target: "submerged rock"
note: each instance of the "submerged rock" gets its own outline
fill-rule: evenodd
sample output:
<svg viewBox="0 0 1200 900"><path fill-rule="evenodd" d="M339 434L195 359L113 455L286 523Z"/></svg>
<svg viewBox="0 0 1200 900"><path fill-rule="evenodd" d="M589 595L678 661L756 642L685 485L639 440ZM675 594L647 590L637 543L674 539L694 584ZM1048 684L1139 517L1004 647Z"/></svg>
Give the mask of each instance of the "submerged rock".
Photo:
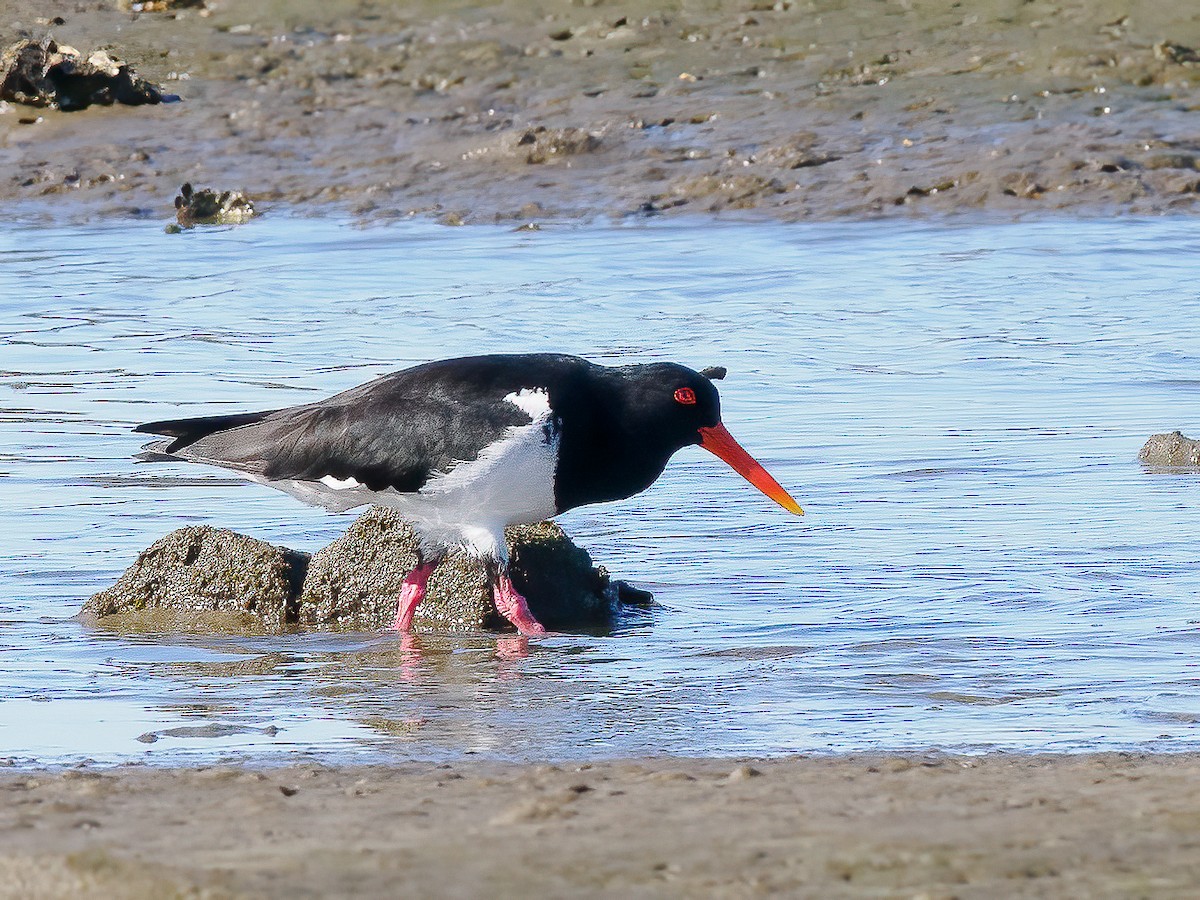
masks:
<svg viewBox="0 0 1200 900"><path fill-rule="evenodd" d="M346 625L367 630L391 626L403 577L416 565L416 537L410 526L393 511L377 506L359 518L345 534L313 556L299 602L299 623L306 625ZM573 544L558 525L547 522L511 527L506 530L513 584L527 599L532 612L548 629L607 624L617 607L617 590L610 584L606 571L593 567L589 553ZM483 563L463 551L451 553L429 578L427 596L414 617L415 627L454 631L507 628L509 624L496 613Z"/></svg>
<svg viewBox="0 0 1200 900"><path fill-rule="evenodd" d="M255 215L252 201L239 191L224 191L220 192L207 188L196 191L190 183L185 183L174 201L177 219L180 226L188 228L198 224L243 224Z"/></svg>
<svg viewBox="0 0 1200 900"><path fill-rule="evenodd" d="M9 45L0 56L0 99L41 107L58 108L65 111L81 110L93 104L110 105L117 103L129 105L156 104L176 98L162 93L158 87L138 77L129 66L104 51L96 51L85 59L80 51L47 38L41 41L25 40Z"/></svg>
<svg viewBox="0 0 1200 900"><path fill-rule="evenodd" d="M1139 460L1144 464L1149 466L1179 469L1183 468L1200 469L1200 441L1183 436L1179 430L1169 433L1153 434L1139 452Z"/></svg>
<svg viewBox="0 0 1200 900"><path fill-rule="evenodd" d="M119 627L172 630L193 620L203 627L278 630L295 618L293 599L298 592L308 565L308 555L276 546L227 530L195 525L171 532L146 549L113 586L90 597L80 614L84 620Z"/></svg>
<svg viewBox="0 0 1200 900"><path fill-rule="evenodd" d="M129 630L191 630L278 631L291 626L376 630L392 625L401 583L416 561L416 537L410 526L393 511L376 507L361 516L344 535L311 557L226 530L194 526L175 530L146 549L113 586L90 597L79 616L87 623ZM546 522L507 529L513 584L525 595L535 616L550 629L609 625L621 601L644 605L651 596L621 582L611 583L605 569L593 566L589 553L575 545L556 524ZM495 611L483 563L463 551L451 553L430 578L427 597L414 617L417 628L450 631L511 628Z"/></svg>

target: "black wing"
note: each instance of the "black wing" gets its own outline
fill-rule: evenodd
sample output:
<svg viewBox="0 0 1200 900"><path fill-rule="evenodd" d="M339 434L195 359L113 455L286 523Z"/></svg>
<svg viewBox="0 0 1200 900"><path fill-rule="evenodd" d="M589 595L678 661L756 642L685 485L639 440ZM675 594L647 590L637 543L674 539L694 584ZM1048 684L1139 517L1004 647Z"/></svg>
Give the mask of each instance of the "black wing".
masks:
<svg viewBox="0 0 1200 900"><path fill-rule="evenodd" d="M540 355L488 356L432 363L385 376L318 403L266 412L165 421L138 426L137 431L166 435L174 439L147 445L149 459L174 458L219 465L269 479L317 481L328 475L339 479L353 478L373 490L393 488L404 493L419 490L433 475L478 457L483 449L500 438L509 427L530 423L531 416L503 398L524 388L548 390L551 404L567 383L592 365L575 357Z"/></svg>
<svg viewBox="0 0 1200 900"><path fill-rule="evenodd" d="M213 433L256 423L281 410L272 410L249 413L158 421L140 425L134 428L134 432L161 435L171 437L172 441L156 442L146 447L152 447L157 451L168 455L184 448L198 440Z"/></svg>

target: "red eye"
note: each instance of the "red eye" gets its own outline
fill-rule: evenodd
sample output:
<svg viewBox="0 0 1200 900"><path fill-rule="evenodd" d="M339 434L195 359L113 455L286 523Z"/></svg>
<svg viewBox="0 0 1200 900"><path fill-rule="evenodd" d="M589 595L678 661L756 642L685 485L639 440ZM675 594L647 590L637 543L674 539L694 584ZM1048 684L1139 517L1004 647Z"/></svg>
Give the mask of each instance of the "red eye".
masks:
<svg viewBox="0 0 1200 900"><path fill-rule="evenodd" d="M697 401L696 394L691 388L683 387L674 391L674 398L678 403L686 405L694 405Z"/></svg>

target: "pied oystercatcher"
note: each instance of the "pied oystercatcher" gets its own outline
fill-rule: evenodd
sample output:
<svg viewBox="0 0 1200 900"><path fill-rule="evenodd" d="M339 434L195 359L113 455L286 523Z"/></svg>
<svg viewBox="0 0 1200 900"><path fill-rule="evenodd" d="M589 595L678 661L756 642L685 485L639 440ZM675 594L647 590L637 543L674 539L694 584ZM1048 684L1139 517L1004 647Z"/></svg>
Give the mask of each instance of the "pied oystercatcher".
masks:
<svg viewBox="0 0 1200 900"><path fill-rule="evenodd" d="M404 579L395 622L396 630L408 631L429 577L450 546L461 545L485 561L497 610L523 634L545 633L507 573L506 525L540 521L581 505L623 499L646 489L659 477L673 453L696 444L714 453L787 511L803 514L797 502L739 445L721 423L718 391L712 382L725 376L723 367L696 371L669 362L607 368L567 354L484 355L432 362L380 377L320 402L267 411L159 421L138 426L135 431L168 437L145 445L141 460L180 460L218 465L338 513L370 503L394 508L413 525L419 538L418 566Z"/></svg>

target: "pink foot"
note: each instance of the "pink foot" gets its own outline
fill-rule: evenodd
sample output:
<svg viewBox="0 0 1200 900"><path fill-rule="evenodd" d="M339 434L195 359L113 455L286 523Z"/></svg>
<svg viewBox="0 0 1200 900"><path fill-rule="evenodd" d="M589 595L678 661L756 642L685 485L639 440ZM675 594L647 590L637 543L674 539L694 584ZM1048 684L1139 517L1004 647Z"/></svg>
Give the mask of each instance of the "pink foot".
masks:
<svg viewBox="0 0 1200 900"><path fill-rule="evenodd" d="M408 574L404 580L397 606L397 611L393 629L402 632L410 631L415 611L425 597L428 578L436 567L436 563L422 563Z"/></svg>
<svg viewBox="0 0 1200 900"><path fill-rule="evenodd" d="M541 635L546 633L546 629L538 622L529 609L526 599L516 590L509 576L503 573L497 576L493 586L494 601L497 609L505 618L513 624L522 635Z"/></svg>

